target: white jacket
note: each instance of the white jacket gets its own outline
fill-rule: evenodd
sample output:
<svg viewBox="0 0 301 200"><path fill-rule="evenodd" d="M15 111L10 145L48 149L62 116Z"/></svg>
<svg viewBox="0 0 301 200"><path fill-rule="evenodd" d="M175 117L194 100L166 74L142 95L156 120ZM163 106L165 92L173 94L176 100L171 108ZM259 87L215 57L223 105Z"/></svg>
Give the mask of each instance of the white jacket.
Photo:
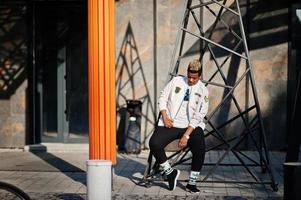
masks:
<svg viewBox="0 0 301 200"><path fill-rule="evenodd" d="M188 87L192 89L191 90L188 105L188 110L189 124L192 128L201 127L204 131L205 127L205 123L203 122L204 118L208 111L209 100L208 97L208 90L202 82L198 80L198 83L190 87L187 82L187 77L177 76L172 79L165 87L161 92L159 99L159 111L165 110L170 119L174 120L176 116L183 101L186 90ZM160 126L164 126L163 120L161 115L158 125Z"/></svg>

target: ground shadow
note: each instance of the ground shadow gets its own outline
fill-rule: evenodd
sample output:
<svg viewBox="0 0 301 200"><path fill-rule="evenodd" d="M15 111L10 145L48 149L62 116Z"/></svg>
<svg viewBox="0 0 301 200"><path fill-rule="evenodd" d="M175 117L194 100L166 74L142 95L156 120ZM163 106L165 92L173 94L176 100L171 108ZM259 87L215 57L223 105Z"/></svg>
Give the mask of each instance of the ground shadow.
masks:
<svg viewBox="0 0 301 200"><path fill-rule="evenodd" d="M47 147L42 145L40 146L38 150L33 148L28 150L30 152L42 160L54 167L59 171L63 173L74 181L79 182L85 185L86 185L86 175L82 176L83 175L72 174L75 173L86 173L85 171L74 165L62 159L51 153L47 152Z"/></svg>
<svg viewBox="0 0 301 200"><path fill-rule="evenodd" d="M114 173L118 176L124 177L128 179L135 184L141 186L141 187L145 187L145 186L142 181L146 165L143 163L139 162L134 159L131 159L132 155L133 157L134 155L123 154L119 154L118 161L117 159L117 164L114 168ZM168 189L167 186L167 184L162 181L155 181L154 180L153 185ZM142 159L144 163L145 160L146 159Z"/></svg>
<svg viewBox="0 0 301 200"><path fill-rule="evenodd" d="M65 194L60 194L54 195L58 198L64 200L71 200L69 199L76 200L84 200L86 199L86 195L73 194L63 193Z"/></svg>

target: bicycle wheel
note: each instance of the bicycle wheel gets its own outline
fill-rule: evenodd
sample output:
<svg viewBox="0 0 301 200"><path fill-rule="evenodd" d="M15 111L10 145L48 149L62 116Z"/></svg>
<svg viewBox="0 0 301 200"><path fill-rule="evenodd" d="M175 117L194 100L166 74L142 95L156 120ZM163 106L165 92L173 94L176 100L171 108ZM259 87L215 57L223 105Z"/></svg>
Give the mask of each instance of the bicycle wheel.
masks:
<svg viewBox="0 0 301 200"><path fill-rule="evenodd" d="M31 200L31 198L23 191L19 188L11 184L3 182L0 182L0 199L11 200Z"/></svg>

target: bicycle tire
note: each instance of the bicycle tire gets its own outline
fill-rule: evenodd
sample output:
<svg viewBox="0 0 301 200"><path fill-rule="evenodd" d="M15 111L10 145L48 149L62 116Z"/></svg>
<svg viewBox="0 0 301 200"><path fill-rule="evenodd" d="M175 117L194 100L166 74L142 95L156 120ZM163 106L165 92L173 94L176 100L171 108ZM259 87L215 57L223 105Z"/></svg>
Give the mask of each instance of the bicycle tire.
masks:
<svg viewBox="0 0 301 200"><path fill-rule="evenodd" d="M1 182L0 180L0 189L5 190L13 194L19 198L21 199L19 200L32 200L24 191L17 187L11 184L5 182Z"/></svg>

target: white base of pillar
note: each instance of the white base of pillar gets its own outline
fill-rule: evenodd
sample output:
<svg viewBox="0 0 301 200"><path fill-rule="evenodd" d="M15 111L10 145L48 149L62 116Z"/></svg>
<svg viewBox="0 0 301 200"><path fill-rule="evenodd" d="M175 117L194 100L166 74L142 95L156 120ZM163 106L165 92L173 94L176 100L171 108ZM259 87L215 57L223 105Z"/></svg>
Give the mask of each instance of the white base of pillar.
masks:
<svg viewBox="0 0 301 200"><path fill-rule="evenodd" d="M87 172L87 199L90 200L100 200L98 199L107 200L111 200L112 184L112 172L111 168L112 166L112 162L108 160L88 160L87 162L86 160Z"/></svg>

